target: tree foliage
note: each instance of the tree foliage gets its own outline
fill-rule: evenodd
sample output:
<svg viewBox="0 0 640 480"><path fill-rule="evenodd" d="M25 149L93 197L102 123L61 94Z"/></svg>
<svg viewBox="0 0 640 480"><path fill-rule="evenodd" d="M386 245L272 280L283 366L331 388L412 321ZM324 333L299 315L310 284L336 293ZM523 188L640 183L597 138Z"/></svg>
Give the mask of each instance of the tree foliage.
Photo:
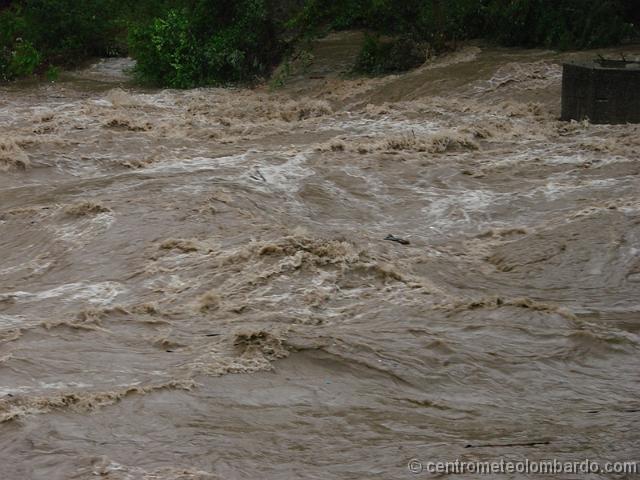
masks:
<svg viewBox="0 0 640 480"><path fill-rule="evenodd" d="M368 35L365 40L355 64L354 71L371 75L378 75L406 71L421 65L426 59L426 49L421 45L410 38L402 37L391 39L383 39L378 36Z"/></svg>
<svg viewBox="0 0 640 480"><path fill-rule="evenodd" d="M422 40L430 40L481 37L489 38L508 45L571 48L584 48L615 44L630 33L631 24L640 14L636 0L396 0L308 0L295 21L305 29L324 25L335 29L361 27L388 34L400 34Z"/></svg>
<svg viewBox="0 0 640 480"><path fill-rule="evenodd" d="M637 0L386 0L308 0L292 23L301 31L320 31L328 29L365 28L375 33L395 36L397 40L390 42L374 42L370 37L364 44L357 68L369 73L405 70L409 65L410 49L395 49L394 54L398 56L395 62L388 58L393 44L401 40L407 46L427 42L432 50L441 50L462 39L483 38L508 46L541 47L564 49L593 48L617 44L637 31L640 13Z"/></svg>
<svg viewBox="0 0 640 480"><path fill-rule="evenodd" d="M116 44L117 32L120 27L116 16L108 13L114 11L118 3L116 0L86 0L79 2L72 0L24 0L17 2L13 2L11 6L0 11L0 77L7 79L31 74L40 67L51 64L73 65L89 57L117 54Z"/></svg>
<svg viewBox="0 0 640 480"><path fill-rule="evenodd" d="M222 84L229 82L246 82L266 73L281 52L268 2L264 0L215 1L201 0L178 10L173 9L147 23L134 27L131 32L129 45L131 54L138 60L137 73L139 78L148 82L186 89L195 85Z"/></svg>
<svg viewBox="0 0 640 480"><path fill-rule="evenodd" d="M372 33L360 55L359 66L362 71L381 73L411 68L417 60L417 46L428 44L431 50L441 49L458 40L481 37L508 46L561 48L590 48L616 44L637 32L640 21L640 2L633 0L85 0L21 0L10 2L0 0L0 81L45 71L52 65L73 65L87 58L128 53L136 57L138 78L148 83L184 88L200 85L216 85L234 82L249 82L266 75L292 42L333 29L362 28Z"/></svg>

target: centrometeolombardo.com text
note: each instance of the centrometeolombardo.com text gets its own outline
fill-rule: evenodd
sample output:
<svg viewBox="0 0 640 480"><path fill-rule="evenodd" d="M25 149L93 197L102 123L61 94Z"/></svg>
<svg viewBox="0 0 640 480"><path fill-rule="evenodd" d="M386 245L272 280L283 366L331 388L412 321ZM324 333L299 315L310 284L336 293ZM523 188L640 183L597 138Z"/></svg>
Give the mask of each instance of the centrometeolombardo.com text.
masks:
<svg viewBox="0 0 640 480"><path fill-rule="evenodd" d="M411 473L416 474L528 474L595 474L599 473L610 474L640 474L640 460L618 461L596 461L588 459L577 461L567 461L555 459L543 460L512 460L502 459L494 461L464 461L457 459L453 461L424 461L417 459L413 459L408 462L408 468Z"/></svg>

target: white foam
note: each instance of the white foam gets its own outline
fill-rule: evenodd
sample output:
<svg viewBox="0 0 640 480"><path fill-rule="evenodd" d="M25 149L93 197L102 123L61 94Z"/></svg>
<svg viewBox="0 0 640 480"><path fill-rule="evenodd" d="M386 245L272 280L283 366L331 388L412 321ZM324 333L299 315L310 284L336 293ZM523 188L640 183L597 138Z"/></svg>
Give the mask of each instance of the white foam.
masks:
<svg viewBox="0 0 640 480"><path fill-rule="evenodd" d="M444 195L440 194L434 189L428 192L426 201L430 202L428 206L421 209L421 213L426 216L426 223L435 229L444 229L464 223L471 223L471 215L485 212L490 205L505 201L509 201L510 194L502 194L486 190L476 190L446 191ZM459 214L457 219L451 214Z"/></svg>
<svg viewBox="0 0 640 480"><path fill-rule="evenodd" d="M16 315L14 316L10 315L0 314L0 330L12 329L13 328L18 327L23 325L25 321L25 317L20 315Z"/></svg>
<svg viewBox="0 0 640 480"><path fill-rule="evenodd" d="M320 127L320 131L328 131L339 130L355 136L387 135L391 133L400 134L404 134L408 132L412 132L416 134L427 134L434 133L443 128L439 124L425 120L415 121L409 120L395 119L388 116L384 116L373 119L354 114L348 114L346 119L341 120L332 120L331 122Z"/></svg>
<svg viewBox="0 0 640 480"><path fill-rule="evenodd" d="M214 170L221 167L236 166L242 163L247 158L247 153L242 154L218 157L197 157L186 159L180 159L159 163L147 168L135 171L134 173L147 174L152 172L171 173L196 172L206 170Z"/></svg>
<svg viewBox="0 0 640 480"><path fill-rule="evenodd" d="M104 212L89 218L84 218L77 223L73 223L58 227L53 227L54 232L59 239L70 243L81 244L85 243L92 238L108 230L115 221L115 215L111 212Z"/></svg>
<svg viewBox="0 0 640 480"><path fill-rule="evenodd" d="M313 175L316 172L310 168L305 166L307 159L307 155L303 153L289 158L287 161L279 165L263 166L259 167L259 171L267 182L262 190L266 190L273 191L274 189L289 192L289 193L298 191L301 185L303 179Z"/></svg>
<svg viewBox="0 0 640 480"><path fill-rule="evenodd" d="M55 298L62 298L64 302L85 301L95 305L99 305L104 306L110 304L115 298L126 290L122 284L115 282L103 282L94 284L76 283L65 284L51 289L39 292L31 292L19 291L4 293L0 293L0 298L9 298L21 303L30 303Z"/></svg>

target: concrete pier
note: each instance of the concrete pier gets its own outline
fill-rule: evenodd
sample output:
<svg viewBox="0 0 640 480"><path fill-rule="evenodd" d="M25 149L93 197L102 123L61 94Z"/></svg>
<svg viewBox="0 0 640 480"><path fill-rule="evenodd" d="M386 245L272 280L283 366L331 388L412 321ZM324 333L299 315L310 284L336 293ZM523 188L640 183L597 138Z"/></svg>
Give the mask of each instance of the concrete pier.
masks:
<svg viewBox="0 0 640 480"><path fill-rule="evenodd" d="M587 119L592 123L601 124L640 123L640 62L636 61L614 60L601 59L585 63L568 63L563 65L562 99L562 120L582 120Z"/></svg>

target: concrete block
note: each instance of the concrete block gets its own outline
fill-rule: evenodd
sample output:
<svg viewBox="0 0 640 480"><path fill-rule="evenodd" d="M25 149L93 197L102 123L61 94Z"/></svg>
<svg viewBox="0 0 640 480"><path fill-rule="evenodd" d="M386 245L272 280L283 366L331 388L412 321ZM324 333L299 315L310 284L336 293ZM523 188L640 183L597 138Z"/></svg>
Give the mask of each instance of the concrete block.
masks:
<svg viewBox="0 0 640 480"><path fill-rule="evenodd" d="M586 119L595 124L640 123L640 61L607 60L603 59L585 63L568 63L563 65L562 98L562 120L580 120Z"/></svg>

